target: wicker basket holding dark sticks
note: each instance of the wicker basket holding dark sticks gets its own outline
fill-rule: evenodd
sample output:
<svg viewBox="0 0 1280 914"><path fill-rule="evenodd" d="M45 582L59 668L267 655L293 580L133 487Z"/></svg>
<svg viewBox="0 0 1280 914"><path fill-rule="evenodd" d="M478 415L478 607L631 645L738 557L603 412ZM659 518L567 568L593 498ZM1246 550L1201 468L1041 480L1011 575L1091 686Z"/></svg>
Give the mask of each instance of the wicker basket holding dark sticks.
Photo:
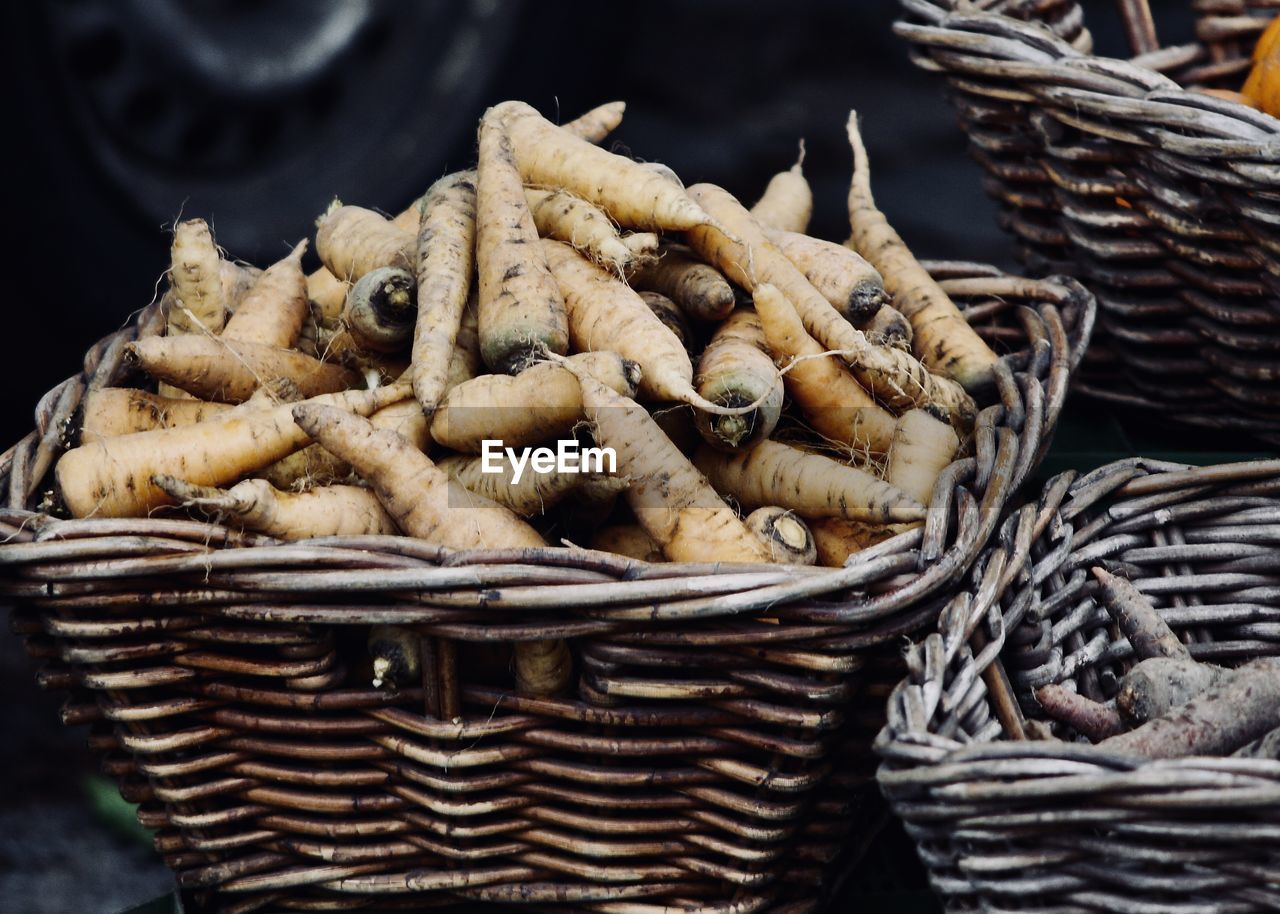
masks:
<svg viewBox="0 0 1280 914"><path fill-rule="evenodd" d="M120 382L122 346L139 331L136 323L91 349L81 373L50 392L39 405L36 429L0 460L9 505L0 517L0 592L16 605L14 625L40 659L42 686L68 690L64 722L90 724L92 742L185 889L198 901L224 911L336 909L479 899L608 912L805 910L814 907L839 849L872 833L853 794L874 772L870 743L899 666L885 662L897 638L928 625L984 545L1012 494L1038 466L1094 321L1093 300L1074 280L1026 281L972 264L931 265L1002 358L995 388L978 419L972 454L951 464L936 487L926 525L859 554L842 570L649 564L580 549L453 553L402 536L284 542L177 518L57 520L40 510L52 466L85 389ZM569 638L578 672L577 692L560 700L513 695L502 647L514 641ZM422 685L397 690L370 688L364 642L371 624L410 625L422 638Z"/></svg>
<svg viewBox="0 0 1280 914"><path fill-rule="evenodd" d="M1094 395L1201 427L1248 432L1275 444L1280 438L1280 207L1280 121L1242 104L1181 87L1240 88L1256 38L1280 9L1278 0L1197 0L1197 43L1161 49L1148 0L1124 0L1120 5L1135 57L1131 62L1094 57L1080 7L1074 0L901 0L906 15L895 30L910 42L915 62L945 75L972 153L986 170L986 190L1000 205L1002 225L1015 236L1022 258L1033 271L1062 272L1079 277L1099 299L1099 335L1081 372L1079 388Z"/></svg>
<svg viewBox="0 0 1280 914"><path fill-rule="evenodd" d="M915 840L934 887L952 910L1193 913L1274 911L1280 902L1280 760L1213 757L1146 760L1096 747L1057 726L1055 738L1043 739L1048 720L1032 691L1052 682L1099 701L1115 697L1120 677L1135 661L1132 647L1099 603L1089 569L1099 565L1132 580L1187 646L1193 658L1229 667L1280 651L1280 460L1197 468L1133 459L1107 466L1077 479L1072 472L1052 479L1039 499L1010 514L996 540L974 565L970 586L941 613L937 630L908 652L909 675L893 692L877 749L884 759L878 780Z"/></svg>

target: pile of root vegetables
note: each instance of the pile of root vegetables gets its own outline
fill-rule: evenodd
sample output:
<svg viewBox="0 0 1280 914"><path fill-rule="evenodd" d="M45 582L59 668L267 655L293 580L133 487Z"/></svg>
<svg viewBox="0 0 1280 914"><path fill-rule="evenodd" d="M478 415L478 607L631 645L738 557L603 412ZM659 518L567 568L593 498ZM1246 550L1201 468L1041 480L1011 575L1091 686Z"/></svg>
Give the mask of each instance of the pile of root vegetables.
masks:
<svg viewBox="0 0 1280 914"><path fill-rule="evenodd" d="M622 119L622 103L607 104L561 127L514 100L488 109L479 125L476 168L443 177L395 219L338 201L318 219L314 247L323 267L304 275L305 241L264 271L226 259L202 219L176 225L162 322L130 344L128 355L159 389L96 389L85 395L78 442L57 463L55 501L75 517L146 516L186 511L283 539L399 533L451 548L591 547L650 561L843 563L857 550L922 522L937 474L969 446L975 391L990 384L995 356L875 208L856 115L848 123L855 168L849 198L851 238L842 245L805 235L813 200L800 163L774 177L751 210L716 185L684 186L670 168L617 155L598 145ZM517 471L512 458L485 465L485 441L516 451L566 440L612 452L615 464L575 473Z"/></svg>
<svg viewBox="0 0 1280 914"><path fill-rule="evenodd" d="M1148 599L1132 583L1101 568L1094 568L1098 600L1107 610L1119 631L1128 639L1138 660L1124 676L1114 700L1098 702L1064 685L1050 684L1039 687L1034 694L1046 716L1057 722L1060 735L1085 739L1118 754L1155 758L1172 758L1201 755L1280 760L1280 657L1260 658L1233 670L1194 660L1187 646L1171 630ZM1059 738L1052 728L1041 726L1032 736Z"/></svg>

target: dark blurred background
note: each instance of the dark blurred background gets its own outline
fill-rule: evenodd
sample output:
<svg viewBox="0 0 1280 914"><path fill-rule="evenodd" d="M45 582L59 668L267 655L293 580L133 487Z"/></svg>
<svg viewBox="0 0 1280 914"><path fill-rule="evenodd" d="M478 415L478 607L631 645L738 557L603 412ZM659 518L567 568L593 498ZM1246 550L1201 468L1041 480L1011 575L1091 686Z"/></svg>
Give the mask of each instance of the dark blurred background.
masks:
<svg viewBox="0 0 1280 914"><path fill-rule="evenodd" d="M476 121L486 105L520 97L561 121L615 97L628 101L627 116L611 147L670 165L688 183L710 179L751 202L774 172L791 166L801 137L807 142L805 169L816 195L813 233L840 241L847 235L844 208L850 161L843 128L850 107L863 114L878 202L920 256L1013 264L936 78L913 69L889 28L898 8L894 0L655 0L633 5L505 0L50 0L3 3L10 185L6 236L11 377L0 407L1 450L26 433L39 395L78 369L83 351L151 300L168 262L168 227L178 217L205 216L229 255L266 266L305 234L332 197L396 213L440 175L471 163ZM80 730L59 731L56 698L39 693L14 637L0 636L0 725L7 736L0 748L0 910L108 914L168 890L169 875L146 849L112 834L93 813L82 786L92 769ZM1085 3L1101 51L1123 53L1112 2ZM1161 20L1162 38L1184 40L1189 18Z"/></svg>

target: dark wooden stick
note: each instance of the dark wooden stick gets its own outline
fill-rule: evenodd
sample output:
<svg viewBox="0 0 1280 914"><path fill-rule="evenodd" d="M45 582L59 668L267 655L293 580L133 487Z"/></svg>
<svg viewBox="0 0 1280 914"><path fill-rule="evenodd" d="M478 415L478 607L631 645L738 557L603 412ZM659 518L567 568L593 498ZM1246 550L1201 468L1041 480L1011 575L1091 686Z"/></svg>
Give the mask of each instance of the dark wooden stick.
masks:
<svg viewBox="0 0 1280 914"><path fill-rule="evenodd" d="M441 698L438 686L439 677L436 644L437 638L430 636L421 636L418 643L420 658L421 679L424 695L424 715L430 718L441 719L442 715Z"/></svg>
<svg viewBox="0 0 1280 914"><path fill-rule="evenodd" d="M453 641L447 638L437 638L439 663L438 668L438 675L440 702L440 712L443 719L451 721L461 716L456 657L456 647Z"/></svg>
<svg viewBox="0 0 1280 914"><path fill-rule="evenodd" d="M1115 709L1073 692L1057 684L1048 684L1036 690L1036 698L1047 715L1068 725L1094 743L1123 732L1124 726L1119 714Z"/></svg>
<svg viewBox="0 0 1280 914"><path fill-rule="evenodd" d="M1151 53L1160 47L1148 0L1120 0L1119 4L1127 39L1134 56Z"/></svg>
<svg viewBox="0 0 1280 914"><path fill-rule="evenodd" d="M1130 642L1138 658L1163 657L1191 660L1190 652L1159 615L1149 600L1130 581L1112 574L1100 567L1092 567L1092 573L1099 584L1098 594L1102 603Z"/></svg>

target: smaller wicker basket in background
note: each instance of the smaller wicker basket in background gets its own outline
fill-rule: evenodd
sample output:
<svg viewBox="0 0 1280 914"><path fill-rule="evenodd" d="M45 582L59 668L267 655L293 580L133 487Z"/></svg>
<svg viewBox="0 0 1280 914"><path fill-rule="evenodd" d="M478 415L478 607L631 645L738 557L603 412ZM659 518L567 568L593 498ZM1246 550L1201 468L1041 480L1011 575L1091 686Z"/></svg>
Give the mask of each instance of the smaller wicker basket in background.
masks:
<svg viewBox="0 0 1280 914"><path fill-rule="evenodd" d="M1129 39L1138 56L1127 62L1094 56L1079 4L1069 0L901 0L906 14L895 30L910 42L916 64L945 75L972 153L986 170L986 190L999 202L1002 225L1016 237L1022 259L1032 271L1063 272L1080 278L1099 299L1099 335L1080 374L1080 390L1196 426L1248 432L1272 443L1280 442L1280 202L1280 121L1247 107L1179 87L1187 85L1240 88L1255 39L1280 8L1280 0L1196 0L1196 43L1160 49L1148 0L1120 0Z"/></svg>
<svg viewBox="0 0 1280 914"><path fill-rule="evenodd" d="M844 569L648 564L581 549L451 553L405 537L331 539L287 544L209 524L174 519L58 520L39 510L51 468L84 389L122 381L121 354L136 324L91 349L83 372L47 394L37 411L37 429L0 458L10 508L0 513L0 596L15 603L15 625L44 667L41 684L70 691L63 720L92 725L92 740L182 886L218 910L338 909L487 899L612 914L798 912L816 907L835 867L871 839L882 820L863 805L875 783L871 739L883 722L884 699L902 674L897 639L930 626L994 530L1006 505L1043 458L1093 323L1093 298L1074 280L1028 281L973 264L930 264L1003 359L975 427L972 454L952 463L936 485L925 526L854 556ZM514 695L492 646L548 638L569 638L578 664L577 691L557 700ZM375 691L358 669L370 624L411 625L429 644L423 687Z"/></svg>
<svg viewBox="0 0 1280 914"><path fill-rule="evenodd" d="M1133 652L1094 599L1089 567L1101 564L1128 576L1145 592L1198 659L1229 665L1280 652L1280 460L1194 468L1133 459L1109 465L1076 480L1072 472L1053 479L1040 498L1009 516L997 539L974 566L970 586L941 613L937 630L908 653L909 676L894 690L877 748L883 759L878 781L915 841L934 887L954 910L1193 913L1274 911L1280 903L1280 761L1198 757L1157 762L1113 755L1086 743L1013 739L1028 719L1044 719L1030 690L1047 683L1074 682L1081 694L1111 698Z"/></svg>

